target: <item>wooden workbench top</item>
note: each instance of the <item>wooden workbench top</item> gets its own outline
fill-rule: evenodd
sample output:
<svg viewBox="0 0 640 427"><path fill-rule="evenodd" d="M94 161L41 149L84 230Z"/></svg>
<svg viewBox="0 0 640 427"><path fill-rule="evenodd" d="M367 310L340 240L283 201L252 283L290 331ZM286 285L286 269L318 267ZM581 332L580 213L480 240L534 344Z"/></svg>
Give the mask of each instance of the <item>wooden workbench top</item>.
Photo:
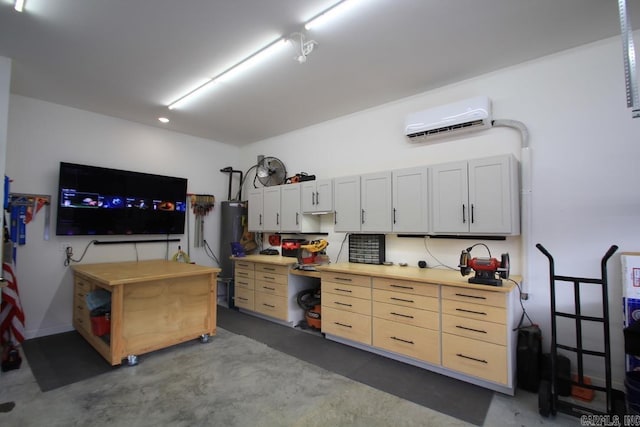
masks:
<svg viewBox="0 0 640 427"><path fill-rule="evenodd" d="M468 276L463 277L459 270L451 270L428 268L421 268L410 266L403 267L396 265L389 266L357 263L348 263L344 263L330 264L316 267L318 271L371 276L403 280L408 280L420 282L487 290L498 292L510 292L516 285L508 279L503 279L502 286L481 285L468 283L468 278L472 276L473 272ZM510 279L520 283L523 279L519 276L510 276Z"/></svg>
<svg viewBox="0 0 640 427"><path fill-rule="evenodd" d="M219 273L222 269L194 264L188 264L179 262L163 260L150 260L146 261L118 262L107 263L81 264L71 266L76 273L81 274L96 280L103 284L111 286L129 283L149 281L167 278L185 277L207 273Z"/></svg>
<svg viewBox="0 0 640 427"><path fill-rule="evenodd" d="M243 257L232 257L232 260L237 261L242 261L262 263L280 265L292 265L297 263L297 258L291 257L285 257L278 255L263 255L258 254L254 255L247 255Z"/></svg>

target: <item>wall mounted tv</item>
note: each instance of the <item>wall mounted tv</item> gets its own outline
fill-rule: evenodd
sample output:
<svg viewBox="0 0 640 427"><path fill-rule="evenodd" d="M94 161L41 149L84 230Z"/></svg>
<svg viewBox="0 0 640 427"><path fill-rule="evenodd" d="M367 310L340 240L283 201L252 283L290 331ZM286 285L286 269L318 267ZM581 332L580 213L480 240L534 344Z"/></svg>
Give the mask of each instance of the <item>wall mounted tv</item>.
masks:
<svg viewBox="0 0 640 427"><path fill-rule="evenodd" d="M59 176L56 235L127 235L150 234L184 234L186 209L187 179L71 163L60 162Z"/></svg>

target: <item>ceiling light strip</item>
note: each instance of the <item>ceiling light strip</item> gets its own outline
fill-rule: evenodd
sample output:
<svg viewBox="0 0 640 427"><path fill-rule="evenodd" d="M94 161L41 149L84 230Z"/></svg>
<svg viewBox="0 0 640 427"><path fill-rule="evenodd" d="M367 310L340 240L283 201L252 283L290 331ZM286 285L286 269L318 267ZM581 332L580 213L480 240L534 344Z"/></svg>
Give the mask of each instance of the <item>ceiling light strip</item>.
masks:
<svg viewBox="0 0 640 427"><path fill-rule="evenodd" d="M308 30L321 26L334 19L348 10L356 1L352 0L341 0L329 8L321 12L306 23L305 24L305 29Z"/></svg>
<svg viewBox="0 0 640 427"><path fill-rule="evenodd" d="M624 0L618 0L622 40L623 42L623 54L625 78L627 102L627 107L632 108L632 117L636 118L640 118L640 101L636 84L637 79L636 72L635 50L632 30L628 19L626 1Z"/></svg>
<svg viewBox="0 0 640 427"><path fill-rule="evenodd" d="M191 98L205 88L214 83L223 81L227 81L246 70L256 65L274 54L287 44L287 40L281 37L267 45L221 73L205 82L169 104L167 108L172 109L176 108L187 100Z"/></svg>
<svg viewBox="0 0 640 427"><path fill-rule="evenodd" d="M14 7L15 10L19 12L21 12L24 10L25 0L15 0Z"/></svg>

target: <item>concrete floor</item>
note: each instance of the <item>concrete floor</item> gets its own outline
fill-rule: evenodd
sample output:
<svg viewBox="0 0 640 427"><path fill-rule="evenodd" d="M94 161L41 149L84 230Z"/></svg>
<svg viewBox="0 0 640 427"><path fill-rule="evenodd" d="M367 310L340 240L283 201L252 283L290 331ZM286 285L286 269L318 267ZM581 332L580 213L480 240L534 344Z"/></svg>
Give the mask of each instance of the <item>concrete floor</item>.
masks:
<svg viewBox="0 0 640 427"><path fill-rule="evenodd" d="M0 403L14 401L16 406L8 412L0 412L0 426L144 426L395 426L466 426L465 422L346 378L280 352L246 337L220 329L207 345L195 341L141 356L140 364L134 367L123 367L91 379L42 393L25 359L20 369L0 373ZM519 390L514 397L495 393L483 426L580 426L579 419L560 414L554 418L544 419L537 412L537 395Z"/></svg>

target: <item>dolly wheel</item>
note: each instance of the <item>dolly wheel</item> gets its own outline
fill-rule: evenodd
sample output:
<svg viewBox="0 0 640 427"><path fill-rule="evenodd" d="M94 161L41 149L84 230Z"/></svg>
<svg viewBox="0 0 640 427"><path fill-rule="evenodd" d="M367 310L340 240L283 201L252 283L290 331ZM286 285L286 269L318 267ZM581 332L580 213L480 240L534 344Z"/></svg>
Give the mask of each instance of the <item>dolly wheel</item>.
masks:
<svg viewBox="0 0 640 427"><path fill-rule="evenodd" d="M539 414L546 418L550 416L551 410L551 386L550 382L546 380L542 380L539 385L538 400Z"/></svg>

